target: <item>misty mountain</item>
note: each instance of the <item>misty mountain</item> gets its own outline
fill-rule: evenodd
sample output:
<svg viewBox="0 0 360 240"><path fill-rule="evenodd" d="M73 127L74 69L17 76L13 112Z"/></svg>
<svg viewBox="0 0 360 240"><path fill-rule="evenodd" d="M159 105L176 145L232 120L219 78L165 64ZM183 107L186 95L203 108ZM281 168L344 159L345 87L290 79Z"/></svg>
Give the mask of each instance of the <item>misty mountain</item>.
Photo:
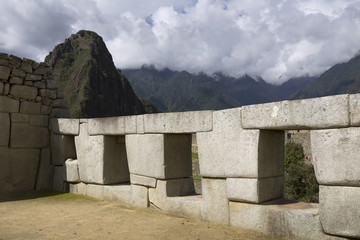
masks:
<svg viewBox="0 0 360 240"><path fill-rule="evenodd" d="M131 86L123 74L115 68L112 57L101 37L94 32L88 31L80 31L76 34L74 34L63 43L56 46L52 52L46 57L45 62L51 66L54 70L54 78L59 82L59 86L64 94L69 106L71 117L76 118L101 117L141 114L145 112L143 105L134 92Z"/></svg>

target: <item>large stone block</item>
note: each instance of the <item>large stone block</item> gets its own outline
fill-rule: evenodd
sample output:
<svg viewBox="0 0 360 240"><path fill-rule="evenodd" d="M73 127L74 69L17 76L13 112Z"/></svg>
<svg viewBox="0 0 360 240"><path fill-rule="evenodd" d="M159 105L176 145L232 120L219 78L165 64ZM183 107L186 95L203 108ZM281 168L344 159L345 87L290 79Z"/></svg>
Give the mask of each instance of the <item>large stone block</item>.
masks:
<svg viewBox="0 0 360 240"><path fill-rule="evenodd" d="M36 98L38 91L36 87L33 87L21 85L12 85L10 89L10 95L19 98L34 100Z"/></svg>
<svg viewBox="0 0 360 240"><path fill-rule="evenodd" d="M40 150L30 149L16 149L0 148L0 193L20 192L31 191L35 189L35 185L38 167Z"/></svg>
<svg viewBox="0 0 360 240"><path fill-rule="evenodd" d="M74 194L78 194L86 196L87 194L87 184L81 183L69 183L69 192Z"/></svg>
<svg viewBox="0 0 360 240"><path fill-rule="evenodd" d="M88 184L87 185L87 196L101 200L104 200L104 185Z"/></svg>
<svg viewBox="0 0 360 240"><path fill-rule="evenodd" d="M151 187L156 187L157 178L152 178L138 175L134 174L130 174L130 180L131 184L144 186Z"/></svg>
<svg viewBox="0 0 360 240"><path fill-rule="evenodd" d="M32 102L26 101L22 101L20 107L20 113L34 115L40 115L41 111L41 103Z"/></svg>
<svg viewBox="0 0 360 240"><path fill-rule="evenodd" d="M53 188L53 182L54 168L51 164L51 153L50 148L44 148L46 149L41 149L40 160L38 174L37 173L36 189L37 191L46 190L52 190Z"/></svg>
<svg viewBox="0 0 360 240"><path fill-rule="evenodd" d="M50 116L52 118L70 118L70 113L68 109L54 108L52 108Z"/></svg>
<svg viewBox="0 0 360 240"><path fill-rule="evenodd" d="M216 179L202 178L202 192L203 198L202 215L202 219L206 221L214 222L222 224L229 224L229 202L227 196L226 183L225 179Z"/></svg>
<svg viewBox="0 0 360 240"><path fill-rule="evenodd" d="M201 175L207 177L218 177L220 178L231 177L260 178L278 176L283 175L284 157L284 131L258 130L245 130L241 128L241 108L235 109L224 110L214 112L214 128L212 132L201 133L197 133L197 140Z"/></svg>
<svg viewBox="0 0 360 240"><path fill-rule="evenodd" d="M133 133L136 133L137 122L136 124L137 117L135 116L127 116L123 117L115 117L101 118L97 118L89 119L88 122L88 131L89 135L121 135Z"/></svg>
<svg viewBox="0 0 360 240"><path fill-rule="evenodd" d="M59 135L55 134L51 134L51 144L52 160L52 164L55 165L59 165L57 166L63 165L66 160L70 158L75 159L77 158L76 153L74 138L73 136Z"/></svg>
<svg viewBox="0 0 360 240"><path fill-rule="evenodd" d="M0 79L3 80L8 80L10 73L10 68L5 66L0 66Z"/></svg>
<svg viewBox="0 0 360 240"><path fill-rule="evenodd" d="M144 121L145 133L191 133L208 131L212 131L212 111L196 111L192 112L186 112L168 113L152 114L148 114L144 115Z"/></svg>
<svg viewBox="0 0 360 240"><path fill-rule="evenodd" d="M20 104L19 105L19 100L17 100L10 98L6 96L0 96L0 112L5 112L14 113L19 112L19 108Z"/></svg>
<svg viewBox="0 0 360 240"><path fill-rule="evenodd" d="M80 182L79 172L78 165L78 160L71 159L67 159L64 166L65 168L65 174L64 179L65 181L75 183Z"/></svg>
<svg viewBox="0 0 360 240"><path fill-rule="evenodd" d="M77 154L77 158L79 162L79 172L81 181L87 183L108 184L112 184L130 181L125 144L118 142L116 136L89 136L87 132L87 123L80 124L80 132L79 136L75 136L75 142Z"/></svg>
<svg viewBox="0 0 360 240"><path fill-rule="evenodd" d="M46 115L30 115L29 118L29 124L33 126L44 127L48 127L49 125L49 117Z"/></svg>
<svg viewBox="0 0 360 240"><path fill-rule="evenodd" d="M299 202L295 203L281 202L275 201L273 202L269 202L263 205L259 204L253 204L234 202L229 202L230 214L230 225L235 227L260 232L267 235L275 237L287 239L328 240L339 240L339 238L334 237L324 234L319 219L319 210L316 204L311 204Z"/></svg>
<svg viewBox="0 0 360 240"><path fill-rule="evenodd" d="M315 172L318 182L325 185L337 185L360 186L360 150L359 146L360 138L360 128L343 128L339 129L319 130L311 130L311 147L312 149Z"/></svg>
<svg viewBox="0 0 360 240"><path fill-rule="evenodd" d="M10 144L11 148L13 148L34 149L32 148L38 149L45 148L49 146L49 132L48 128L41 127L31 126L25 123L12 123L11 129Z"/></svg>
<svg viewBox="0 0 360 240"><path fill-rule="evenodd" d="M131 205L136 206L136 207L147 208L149 205L149 199L148 188L143 186L135 185L131 185Z"/></svg>
<svg viewBox="0 0 360 240"><path fill-rule="evenodd" d="M10 127L10 117L8 113L0 113L0 147L8 147L9 143Z"/></svg>
<svg viewBox="0 0 360 240"><path fill-rule="evenodd" d="M108 201L117 202L125 204L132 205L132 188L130 184L120 184L118 185L104 185L103 188L103 196L104 200Z"/></svg>
<svg viewBox="0 0 360 240"><path fill-rule="evenodd" d="M227 195L229 200L244 202L260 203L274 199L280 198L283 196L284 186L284 177L273 177L269 178L264 178L260 179L252 178L226 178Z"/></svg>
<svg viewBox="0 0 360 240"><path fill-rule="evenodd" d="M160 179L165 179L189 177L192 175L191 158L191 135L178 135L170 134L166 135L160 134L146 134L144 135L126 135L126 148L128 157L130 173Z"/></svg>
<svg viewBox="0 0 360 240"><path fill-rule="evenodd" d="M28 123L29 121L29 115L27 114L16 113L12 113L11 116L11 122L14 123Z"/></svg>
<svg viewBox="0 0 360 240"><path fill-rule="evenodd" d="M171 213L189 217L197 218L201 218L202 200L201 195L181 196L182 195L187 195L192 193L193 184L190 180L184 179L173 179L164 181L159 179L156 188L149 188L149 197L150 207L163 210ZM173 195L177 191L177 195L169 197L169 195ZM170 190L174 188L178 190ZM175 192L168 192L173 191Z"/></svg>
<svg viewBox="0 0 360 240"><path fill-rule="evenodd" d="M349 126L349 95L338 95L336 96L332 96L319 98L290 101L286 101L263 104L256 105L244 106L242 112L242 122L243 128L258 129L310 129L327 128L344 127Z"/></svg>
<svg viewBox="0 0 360 240"><path fill-rule="evenodd" d="M80 124L79 119L65 119L59 118L61 119L51 119L50 122L50 128L53 132L57 134L74 135L79 135L79 126Z"/></svg>
<svg viewBox="0 0 360 240"><path fill-rule="evenodd" d="M349 99L350 117L351 126L360 126L360 94L352 94L354 95L350 95Z"/></svg>
<svg viewBox="0 0 360 240"><path fill-rule="evenodd" d="M64 166L55 166L54 169L53 189L56 191L61 192L69 192L69 184L64 180L65 176L65 170Z"/></svg>
<svg viewBox="0 0 360 240"><path fill-rule="evenodd" d="M56 96L56 91L54 90L45 89L41 89L40 88L39 93L40 96L52 99L56 99L57 95Z"/></svg>
<svg viewBox="0 0 360 240"><path fill-rule="evenodd" d="M360 187L327 186L320 185L319 193L320 211L320 220L322 224L324 231L329 234L347 237L356 239L360 238Z"/></svg>

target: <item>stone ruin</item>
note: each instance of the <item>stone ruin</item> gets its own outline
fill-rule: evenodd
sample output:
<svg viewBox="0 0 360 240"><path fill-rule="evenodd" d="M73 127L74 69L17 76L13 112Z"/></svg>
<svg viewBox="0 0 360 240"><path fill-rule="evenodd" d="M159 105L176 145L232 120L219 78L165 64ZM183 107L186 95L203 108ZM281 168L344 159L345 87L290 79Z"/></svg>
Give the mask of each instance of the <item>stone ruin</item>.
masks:
<svg viewBox="0 0 360 240"><path fill-rule="evenodd" d="M151 207L181 215L257 231L269 235L290 239L333 239L360 238L360 94L334 96L303 100L268 103L218 111L203 111L153 114L133 116L89 119L74 119L58 118L58 115L66 115L65 111L57 108L64 107L61 93L57 91L46 66L26 60L18 61L32 65L32 74L22 69L22 85L15 84L13 79L18 68L11 61L14 57L1 55L0 78L10 91L0 91L4 96L0 96L1 129L0 193L48 189L85 195L108 201L113 201L145 208ZM292 203L282 199L284 175L284 130L304 130L310 130L312 153L316 177L320 185L319 204L298 202ZM196 134L203 195L195 195L191 166L191 134ZM31 82L34 86L27 86L38 69L46 69ZM16 90L19 86L26 90L26 96L20 95ZM28 97L30 87L34 93ZM43 88L38 88L38 83L43 83Z"/></svg>

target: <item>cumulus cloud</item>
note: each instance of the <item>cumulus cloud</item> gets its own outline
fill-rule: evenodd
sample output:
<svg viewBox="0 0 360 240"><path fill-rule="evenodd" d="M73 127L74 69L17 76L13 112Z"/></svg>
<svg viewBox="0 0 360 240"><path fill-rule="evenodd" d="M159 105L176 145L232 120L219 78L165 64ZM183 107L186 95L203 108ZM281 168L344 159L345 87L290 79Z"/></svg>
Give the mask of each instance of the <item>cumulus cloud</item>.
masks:
<svg viewBox="0 0 360 240"><path fill-rule="evenodd" d="M167 67L176 70L186 70L193 73L204 72L209 74L220 72L237 77L246 74L256 77L261 77L270 83L281 83L292 77L319 74L336 63L347 61L360 51L360 3L356 0L240 0L159 0L149 1L145 0L127 1L103 0L79 0L75 1L65 0L39 0L25 1L17 0L0 2L0 51L9 51L32 58L42 56L70 34L82 29L94 30L103 37L118 68L136 68L146 64L161 68Z"/></svg>

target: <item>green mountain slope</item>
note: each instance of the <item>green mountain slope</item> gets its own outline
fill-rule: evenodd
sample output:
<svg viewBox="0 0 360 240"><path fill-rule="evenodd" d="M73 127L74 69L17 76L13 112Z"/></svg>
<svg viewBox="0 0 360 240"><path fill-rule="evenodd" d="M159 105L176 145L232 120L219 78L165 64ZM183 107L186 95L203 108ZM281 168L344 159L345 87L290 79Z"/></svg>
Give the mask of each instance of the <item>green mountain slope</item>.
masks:
<svg viewBox="0 0 360 240"><path fill-rule="evenodd" d="M145 109L137 97L128 81L122 73L115 68L111 55L101 37L95 33L90 31L80 31L76 34L74 34L63 43L56 46L52 52L46 57L45 62L49 64L54 70L54 77L59 83L59 87L63 92L68 103L70 110L71 117L76 118L98 117L119 116L145 113Z"/></svg>
<svg viewBox="0 0 360 240"><path fill-rule="evenodd" d="M299 99L316 97L332 95L350 93L356 93L360 92L360 56L358 56L353 58L349 61L345 63L335 65L322 74L321 76L314 81L298 92L292 97L295 99Z"/></svg>

